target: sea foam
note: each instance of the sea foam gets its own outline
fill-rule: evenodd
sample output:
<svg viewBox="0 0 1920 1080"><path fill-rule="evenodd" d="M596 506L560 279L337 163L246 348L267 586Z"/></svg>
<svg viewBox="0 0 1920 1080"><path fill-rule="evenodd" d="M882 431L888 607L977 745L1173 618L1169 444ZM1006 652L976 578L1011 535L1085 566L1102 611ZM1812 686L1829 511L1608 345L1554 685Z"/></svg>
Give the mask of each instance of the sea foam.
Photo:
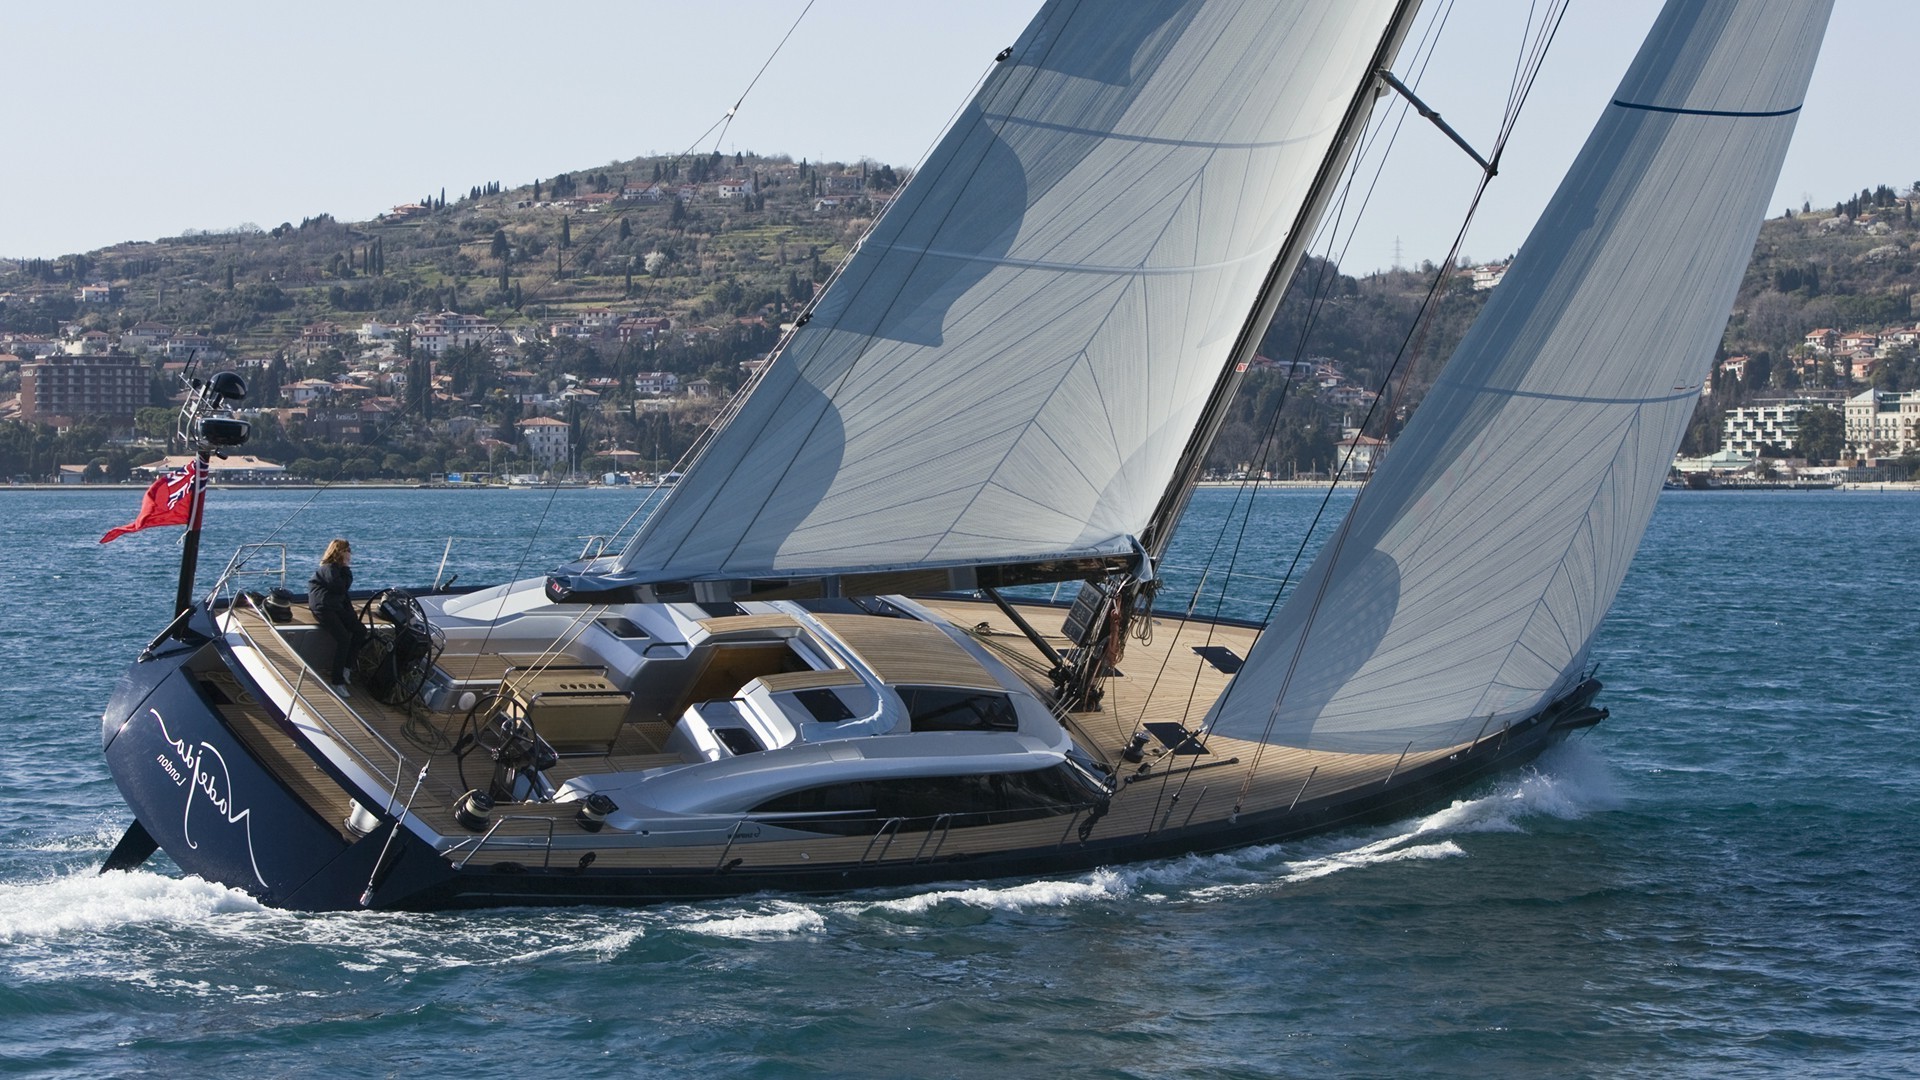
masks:
<svg viewBox="0 0 1920 1080"><path fill-rule="evenodd" d="M173 878L142 871L99 874L88 869L29 884L0 884L0 943L45 940L120 928L133 924L180 924L198 922L212 915L262 911L261 905L246 894L193 877Z"/></svg>

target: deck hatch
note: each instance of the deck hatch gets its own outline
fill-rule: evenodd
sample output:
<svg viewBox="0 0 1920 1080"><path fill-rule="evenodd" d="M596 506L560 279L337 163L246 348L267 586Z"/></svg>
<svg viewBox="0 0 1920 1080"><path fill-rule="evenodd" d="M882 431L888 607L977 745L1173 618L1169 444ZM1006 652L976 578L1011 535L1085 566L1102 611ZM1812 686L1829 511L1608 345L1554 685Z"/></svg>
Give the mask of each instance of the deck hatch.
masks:
<svg viewBox="0 0 1920 1080"><path fill-rule="evenodd" d="M1208 663L1218 670L1229 675L1237 673L1243 665L1243 660L1229 647L1217 645L1194 646L1192 650Z"/></svg>
<svg viewBox="0 0 1920 1080"><path fill-rule="evenodd" d="M1198 740L1197 734L1188 731L1183 725L1173 722L1156 722L1143 725L1145 729L1176 756L1187 755L1204 755L1210 753Z"/></svg>

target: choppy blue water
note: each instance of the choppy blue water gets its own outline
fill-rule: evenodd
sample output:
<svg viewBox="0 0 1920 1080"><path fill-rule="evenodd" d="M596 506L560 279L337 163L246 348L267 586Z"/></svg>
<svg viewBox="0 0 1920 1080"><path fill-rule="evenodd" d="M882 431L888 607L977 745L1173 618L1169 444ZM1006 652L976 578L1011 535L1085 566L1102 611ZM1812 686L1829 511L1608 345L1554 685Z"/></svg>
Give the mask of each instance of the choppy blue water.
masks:
<svg viewBox="0 0 1920 1080"><path fill-rule="evenodd" d="M1669 493L1597 645L1613 717L1584 740L1418 819L1299 843L1038 881L1002 881L818 900L773 896L636 910L505 911L454 915L290 915L180 874L162 857L133 874L93 874L127 818L98 755L98 716L116 672L166 618L178 530L153 530L101 547L96 536L133 515L138 491L0 495L0 1071L93 1077L153 1072L256 1075L905 1076L1633 1075L1913 1074L1920 1059L1920 783L1914 686L1920 650L1920 496L1843 493ZM469 581L542 570L618 524L632 503L617 492L329 492L285 532L299 585L326 536L352 535L360 584L417 583L432 578L447 534L461 537L447 568ZM278 526L310 493L217 493L211 511L204 585L234 546ZM1264 494L1243 542L1265 573L1294 548L1315 496ZM1212 537L1193 523L1170 561L1198 563ZM1232 494L1201 492L1190 522L1221 519Z"/></svg>

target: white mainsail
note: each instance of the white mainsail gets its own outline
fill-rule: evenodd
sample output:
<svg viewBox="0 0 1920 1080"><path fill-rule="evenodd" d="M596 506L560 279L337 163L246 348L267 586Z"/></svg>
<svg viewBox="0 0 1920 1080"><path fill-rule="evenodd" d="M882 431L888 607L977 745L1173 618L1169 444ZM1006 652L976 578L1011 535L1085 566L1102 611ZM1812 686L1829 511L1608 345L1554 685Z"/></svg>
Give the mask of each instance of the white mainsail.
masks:
<svg viewBox="0 0 1920 1080"><path fill-rule="evenodd" d="M1091 3L1056 0L1043 9L866 241L746 402L618 558L616 573L633 582L830 574L1128 553L1149 519L1206 401L1329 156L1340 147L1348 111L1411 18L1411 0L1300 0L1256 5L1228 0Z"/></svg>
<svg viewBox="0 0 1920 1080"><path fill-rule="evenodd" d="M1831 0L1672 0L1662 13L1614 98L1509 271L1380 469L1208 717L1214 733L1299 747L1385 752L1446 746L1532 714L1572 687L1586 663L1590 642L1626 572L1693 408L1774 186L1826 26Z"/></svg>

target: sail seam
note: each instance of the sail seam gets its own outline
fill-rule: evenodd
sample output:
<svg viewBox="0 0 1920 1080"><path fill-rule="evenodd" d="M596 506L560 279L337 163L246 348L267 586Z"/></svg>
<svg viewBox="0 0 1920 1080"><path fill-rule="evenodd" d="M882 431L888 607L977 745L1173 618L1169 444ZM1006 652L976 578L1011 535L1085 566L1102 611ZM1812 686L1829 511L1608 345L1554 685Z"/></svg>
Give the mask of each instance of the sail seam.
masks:
<svg viewBox="0 0 1920 1080"><path fill-rule="evenodd" d="M1318 140L1322 133L1338 125L1327 125L1306 134L1286 139L1265 142L1223 143L1178 139L1161 136L1137 135L1084 128L1074 125L1023 118L1015 116L983 113L982 118L1011 125L1089 136L1144 145L1159 145L1206 150L1252 150L1275 149Z"/></svg>
<svg viewBox="0 0 1920 1080"><path fill-rule="evenodd" d="M1086 348L1082 347L1076 363L1064 369L1059 380L1032 414L1035 419L1042 415L1079 368L1087 368L1087 377L1101 400L1102 412L1110 418L1103 396L1099 396L1100 382L1097 373L1089 363ZM1023 432L1004 452L999 462L985 473L986 481L953 520L947 531L951 533L964 522L986 487L995 486L1002 470L1027 433ZM1155 250L1165 241L1168 231L1174 226L1174 217L1163 221L1147 251ZM1108 319L1125 302L1130 290L1123 286L1108 306ZM1189 178L1187 186L1190 190L1198 181L1198 174ZM1029 432L1036 426L1031 419L1028 423ZM940 546L937 542L932 550Z"/></svg>
<svg viewBox="0 0 1920 1080"><path fill-rule="evenodd" d="M1232 268L1252 261L1264 261L1270 253L1258 250L1233 259L1187 266L1158 267L1103 265L985 255L939 249L928 246L912 246L897 244L868 244L889 252L1016 268L1049 270L1058 272L1128 276L1193 275L1203 272Z"/></svg>
<svg viewBox="0 0 1920 1080"><path fill-rule="evenodd" d="M1800 111L1803 105L1796 105L1790 108L1769 111L1721 110L1661 106L1613 99L1611 103L1616 106L1629 109L1678 115L1741 118L1766 118L1792 115Z"/></svg>
<svg viewBox="0 0 1920 1080"><path fill-rule="evenodd" d="M1698 398L1700 394L1698 386L1679 389L1666 395L1643 397L1599 397L1583 395L1559 394L1483 385L1471 385L1443 378L1434 385L1446 384L1466 393L1585 404L1642 406Z"/></svg>
<svg viewBox="0 0 1920 1080"><path fill-rule="evenodd" d="M696 533L701 522L715 509L719 494L746 460L744 455L729 466L727 476L721 485L715 487L713 497L707 506L703 507L681 537L673 541L671 550L660 561L662 568L678 559L683 548ZM1011 96L1016 107L1032 91L1042 68L1037 66L1025 81L1015 86L1010 78L1001 91ZM870 339L847 363L837 380L837 387L845 385L872 350L873 343ZM812 438L819 425L831 409L831 393L828 404L822 407L799 444L803 449ZM883 310L882 317L897 303L913 271L911 268L903 275ZM763 513L779 487L777 479L751 513L750 518L755 520ZM737 557L747 534L743 529L739 538L730 545L725 556L718 562L723 565ZM797 372L794 384L788 387L783 399L790 399L794 389L804 383L805 370ZM933 226L932 234L937 235L953 212L951 205ZM969 181L984 164L986 151L982 151L982 157L973 161L968 175ZM785 477L799 459L797 455L781 470L781 478ZM1078 4L1063 19L1063 25L1071 22L1078 10ZM915 204L909 208L916 214L926 207ZM870 279L855 288L856 294L870 283ZM963 136L956 146L961 149L967 143ZM971 130L976 130L987 125L976 123ZM1056 37L1053 45L1060 39Z"/></svg>
<svg viewBox="0 0 1920 1080"><path fill-rule="evenodd" d="M1603 472L1558 561L1531 613L1519 629L1520 633L1509 650L1508 655L1525 645L1528 630L1543 608L1552 611L1548 602L1554 580L1564 577L1571 589L1573 579L1566 563L1584 533L1591 533L1594 508L1609 491L1618 472L1619 457L1640 428L1641 416L1637 411L1626 421L1612 455L1616 466ZM1502 660L1493 670L1492 679L1483 687L1480 700L1462 721L1478 715L1487 698L1504 674L1508 660ZM1543 706L1565 680L1567 672L1563 670L1553 686L1548 688L1546 700L1537 700L1527 711Z"/></svg>

